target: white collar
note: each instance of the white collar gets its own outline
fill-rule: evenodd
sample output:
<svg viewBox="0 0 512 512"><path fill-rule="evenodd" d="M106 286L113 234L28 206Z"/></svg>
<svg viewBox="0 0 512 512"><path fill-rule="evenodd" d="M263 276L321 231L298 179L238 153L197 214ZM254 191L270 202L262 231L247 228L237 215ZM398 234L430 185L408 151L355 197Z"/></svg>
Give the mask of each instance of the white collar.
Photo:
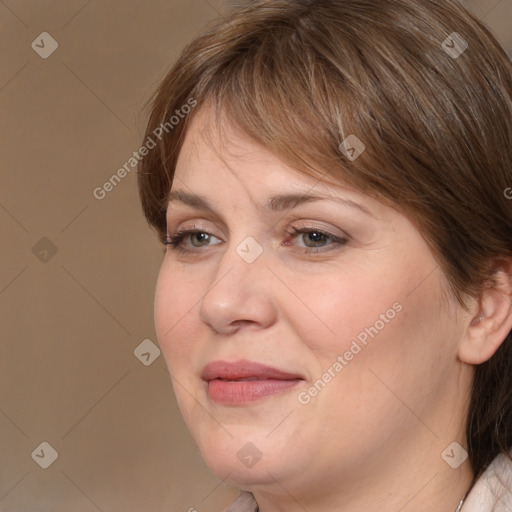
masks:
<svg viewBox="0 0 512 512"><path fill-rule="evenodd" d="M512 461L505 454L501 453L493 461L477 481L466 499L461 512L512 512ZM512 458L512 450L510 454Z"/></svg>

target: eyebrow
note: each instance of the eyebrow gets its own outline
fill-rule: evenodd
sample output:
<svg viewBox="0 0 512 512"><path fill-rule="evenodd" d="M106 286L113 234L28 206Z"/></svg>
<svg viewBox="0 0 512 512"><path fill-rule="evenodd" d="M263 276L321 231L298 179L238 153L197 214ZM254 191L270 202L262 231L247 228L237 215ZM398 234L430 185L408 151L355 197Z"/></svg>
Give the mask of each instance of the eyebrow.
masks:
<svg viewBox="0 0 512 512"><path fill-rule="evenodd" d="M262 210L266 212L281 212L281 211L294 208L302 204L323 200L330 200L357 209L366 214L375 218L375 214L362 205L351 200L338 197L309 194L279 194L270 196L266 204ZM175 203L179 203L190 207L215 213L215 209L205 197L192 193L185 192L184 190L175 190L169 192L168 200L168 204Z"/></svg>

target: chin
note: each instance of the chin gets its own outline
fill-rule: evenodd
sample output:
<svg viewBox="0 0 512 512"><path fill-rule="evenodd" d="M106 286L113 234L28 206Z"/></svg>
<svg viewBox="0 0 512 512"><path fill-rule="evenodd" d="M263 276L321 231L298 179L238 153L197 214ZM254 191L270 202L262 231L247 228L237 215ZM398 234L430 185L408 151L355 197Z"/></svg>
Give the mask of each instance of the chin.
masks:
<svg viewBox="0 0 512 512"><path fill-rule="evenodd" d="M276 467L276 465L268 462L264 463L261 459L253 468L246 467L238 461L229 460L223 461L218 460L214 461L207 460L203 457L208 468L216 477L225 483L236 487L240 487L249 490L251 486L271 485L276 483L273 476L279 480L283 479L282 468Z"/></svg>
<svg viewBox="0 0 512 512"><path fill-rule="evenodd" d="M269 445L262 447L262 443L252 443L245 440L239 441L235 438L230 438L223 443L213 443L200 447L200 453L209 470L218 478L233 485L242 486L274 483L272 476L278 478L290 463L285 456L279 453L280 448Z"/></svg>

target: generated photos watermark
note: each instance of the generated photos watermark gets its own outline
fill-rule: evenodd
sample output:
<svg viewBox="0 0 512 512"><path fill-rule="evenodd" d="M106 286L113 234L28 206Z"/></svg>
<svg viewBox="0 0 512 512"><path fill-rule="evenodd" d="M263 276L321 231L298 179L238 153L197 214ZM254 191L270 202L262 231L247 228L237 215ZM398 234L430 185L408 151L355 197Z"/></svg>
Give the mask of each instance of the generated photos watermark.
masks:
<svg viewBox="0 0 512 512"><path fill-rule="evenodd" d="M353 340L349 349L345 351L343 355L338 355L336 360L308 390L300 392L297 397L299 402L303 405L309 404L313 397L317 396L353 359L358 354L368 345L369 337L373 339L402 311L403 307L400 302L395 302L385 313L381 314L379 318L373 325L362 330Z"/></svg>
<svg viewBox="0 0 512 512"><path fill-rule="evenodd" d="M156 147L157 143L155 139L161 141L165 133L168 133L176 127L191 111L198 103L196 99L190 98L180 109L176 109L174 115L170 117L168 121L162 123L154 129L151 135L149 135L143 145L138 150L133 152L131 157L100 187L96 187L93 191L93 196L98 200L104 199L132 170L136 168L141 160L149 154L150 150Z"/></svg>

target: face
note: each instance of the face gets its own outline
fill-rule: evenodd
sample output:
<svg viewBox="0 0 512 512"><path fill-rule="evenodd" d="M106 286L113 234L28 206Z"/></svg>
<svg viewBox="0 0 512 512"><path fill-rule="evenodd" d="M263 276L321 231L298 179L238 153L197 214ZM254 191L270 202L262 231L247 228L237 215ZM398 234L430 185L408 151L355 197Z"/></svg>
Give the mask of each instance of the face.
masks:
<svg viewBox="0 0 512 512"><path fill-rule="evenodd" d="M157 336L172 378L179 407L207 465L221 479L249 490L284 489L298 494L309 490L319 492L342 481L357 486L385 470L407 446L436 459L453 438L447 426L459 406L457 376L453 377L459 328L457 305L445 296L446 282L421 234L404 215L341 183L335 186L299 173L258 145L245 139L227 120L222 140L212 131L212 140L203 136L211 115L206 108L198 112L189 128L178 161L171 192L201 195L211 208L172 199L167 212L168 235L187 229L175 246L167 246L157 285L154 311ZM321 199L290 202L274 200L270 209L268 202L274 195L315 195ZM249 365L248 361L280 370L282 374ZM203 373L207 364L221 362L208 376ZM250 377L258 381L235 381Z"/></svg>

